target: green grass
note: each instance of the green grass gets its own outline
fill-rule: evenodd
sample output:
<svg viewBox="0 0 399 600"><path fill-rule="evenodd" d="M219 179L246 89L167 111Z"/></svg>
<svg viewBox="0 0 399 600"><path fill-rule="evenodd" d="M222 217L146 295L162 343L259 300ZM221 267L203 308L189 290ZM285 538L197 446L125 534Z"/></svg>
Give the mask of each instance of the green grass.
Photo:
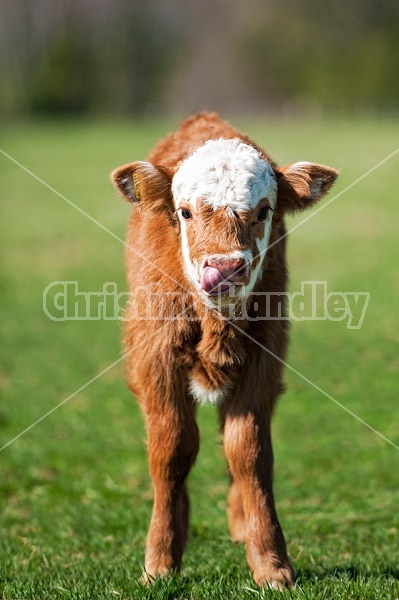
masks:
<svg viewBox="0 0 399 600"><path fill-rule="evenodd" d="M182 575L158 581L149 590L139 583L151 506L151 486L147 471L143 422L135 401L125 389L121 364L114 367L1 452L1 492L0 587L3 598L66 599L113 598L224 599L277 597L275 593L255 588L246 564L244 548L230 543L225 515L226 471L214 408L200 407L201 453L189 482L192 501L192 526ZM287 392L281 399L274 421L277 505L298 577L298 589L281 596L303 599L399 599L399 452L290 370L286 370ZM6 443L120 357L120 326L112 321L52 322L42 311L42 291L53 280L77 280L83 291L99 291L105 281L114 281L124 290L123 245L5 157L0 155L2 302L0 446ZM399 289L397 176L399 163L398 154L296 230L289 239L291 290L298 290L301 280L326 280L329 290L371 292L370 303L361 330L348 330L345 322L307 321L294 323L288 363L399 446L397 303ZM109 170L118 165L144 156L155 140L175 123L89 122L22 123L2 130L1 148L123 239L129 210L107 183ZM250 121L238 123L281 163L313 159L342 169L335 192L342 190L397 148L399 126L391 121L261 122Z"/></svg>

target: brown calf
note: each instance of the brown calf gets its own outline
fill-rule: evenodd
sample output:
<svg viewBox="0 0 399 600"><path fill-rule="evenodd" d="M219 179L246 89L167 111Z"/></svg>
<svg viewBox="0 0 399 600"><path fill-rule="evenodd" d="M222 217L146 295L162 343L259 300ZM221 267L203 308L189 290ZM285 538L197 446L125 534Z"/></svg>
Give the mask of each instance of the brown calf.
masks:
<svg viewBox="0 0 399 600"><path fill-rule="evenodd" d="M227 500L228 521L233 540L245 542L248 563L256 583L281 587L294 584L294 575L275 508L272 485L273 458L270 428L271 417L281 388L282 368L287 346L287 321L258 316L278 317L282 304L276 292L285 293L287 284L284 214L304 209L324 196L336 180L337 172L329 167L303 162L279 168L263 150L214 114L200 114L185 121L178 130L161 141L150 154L148 161L128 164L115 170L111 177L121 194L133 204L127 240L127 270L131 298L126 311L125 340L128 384L141 405L146 421L150 470L154 486L154 506L146 544L145 575L147 579L180 568L188 529L189 504L185 481L198 453L199 437L195 416L197 400L217 402L224 436L224 448L231 475L231 484Z"/></svg>

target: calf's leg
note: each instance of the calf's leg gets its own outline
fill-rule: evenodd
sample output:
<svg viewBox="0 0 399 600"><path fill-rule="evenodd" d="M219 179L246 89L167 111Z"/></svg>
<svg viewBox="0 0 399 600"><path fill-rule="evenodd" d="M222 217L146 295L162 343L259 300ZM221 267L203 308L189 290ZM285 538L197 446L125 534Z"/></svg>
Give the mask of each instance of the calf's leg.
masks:
<svg viewBox="0 0 399 600"><path fill-rule="evenodd" d="M224 426L224 446L231 473L241 493L246 525L245 537L247 560L257 585L269 585L280 588L294 585L294 573L288 558L285 542L274 504L272 485L272 475L273 461L269 417L247 410L239 414L227 411Z"/></svg>
<svg viewBox="0 0 399 600"><path fill-rule="evenodd" d="M241 492L237 482L232 479L227 497L227 513L230 533L231 537L234 542L245 542L246 533L245 516Z"/></svg>
<svg viewBox="0 0 399 600"><path fill-rule="evenodd" d="M148 580L159 575L166 575L170 570L180 570L183 552L187 536L189 506L187 490L184 483L191 467L194 463L199 449L199 436L192 405L179 409L175 406L163 407L154 414L146 414L146 422L148 437L148 450L150 471L154 487L154 500L152 516L146 543L145 568L144 578Z"/></svg>

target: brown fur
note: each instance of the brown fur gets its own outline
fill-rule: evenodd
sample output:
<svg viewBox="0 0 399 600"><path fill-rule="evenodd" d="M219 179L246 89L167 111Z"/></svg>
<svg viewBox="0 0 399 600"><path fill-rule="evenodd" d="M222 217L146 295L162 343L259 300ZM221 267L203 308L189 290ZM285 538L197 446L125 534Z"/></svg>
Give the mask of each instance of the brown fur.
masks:
<svg viewBox="0 0 399 600"><path fill-rule="evenodd" d="M273 219L269 250L262 266L263 276L256 285L255 292L285 292L287 284L284 213L299 210L319 199L331 186L338 174L332 169L319 165L304 165L298 172L287 167L279 169L265 152L214 114L204 113L186 120L177 131L160 142L149 155L149 163L133 163L114 170L113 179L120 192L134 204L128 232L126 265L130 289L138 311L134 315L131 305L126 310L125 345L128 354L126 367L129 387L137 397L145 416L148 439L149 466L154 485L154 507L146 545L145 573L147 577L161 575L180 568L188 527L188 499L185 480L196 458L199 446L198 429L195 420L195 402L189 393L188 384L192 377L204 387L214 390L228 384L230 390L219 406L225 451L231 475L231 485L228 497L228 518L232 539L245 542L248 562L257 584L294 585L294 576L274 504L272 484L273 459L270 429L270 421L282 384L282 363L272 356L285 360L288 333L286 321L226 320L214 311L207 311L185 275L181 250L179 225L172 200L170 182L180 163L189 153L209 139L238 138L255 147L273 167L278 181L277 205ZM200 207L197 226L188 234L190 248L200 257L248 246L254 214L242 214L237 221L222 208L215 211L204 205ZM155 284L167 297L162 299L164 311L177 315L181 312L190 317L167 321L138 319L137 314L144 315L148 307L148 298L140 286ZM274 297L271 307L272 315L278 315L278 299ZM190 290L190 302L185 305L179 294ZM248 306L250 316L256 317L253 300ZM265 301L263 295L256 298L261 308ZM314 180L318 182L318 193L311 187ZM262 349L256 342L270 350L271 354Z"/></svg>

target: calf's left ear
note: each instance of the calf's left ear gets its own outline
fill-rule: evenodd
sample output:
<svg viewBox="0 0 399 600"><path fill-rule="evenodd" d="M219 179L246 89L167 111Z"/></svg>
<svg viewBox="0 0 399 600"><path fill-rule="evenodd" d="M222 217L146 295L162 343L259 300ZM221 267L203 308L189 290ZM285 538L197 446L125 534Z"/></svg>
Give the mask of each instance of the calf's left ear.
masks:
<svg viewBox="0 0 399 600"><path fill-rule="evenodd" d="M326 195L336 180L339 173L334 169L323 165L306 162L298 162L293 164L276 169L276 173L278 189L277 207L284 213L290 213L302 210L314 204Z"/></svg>
<svg viewBox="0 0 399 600"><path fill-rule="evenodd" d="M159 200L169 196L170 192L171 179L167 171L162 167L156 166L148 162L140 161L124 165L114 170L111 174L111 180L121 195L127 200L132 203L145 203L150 200Z"/></svg>

